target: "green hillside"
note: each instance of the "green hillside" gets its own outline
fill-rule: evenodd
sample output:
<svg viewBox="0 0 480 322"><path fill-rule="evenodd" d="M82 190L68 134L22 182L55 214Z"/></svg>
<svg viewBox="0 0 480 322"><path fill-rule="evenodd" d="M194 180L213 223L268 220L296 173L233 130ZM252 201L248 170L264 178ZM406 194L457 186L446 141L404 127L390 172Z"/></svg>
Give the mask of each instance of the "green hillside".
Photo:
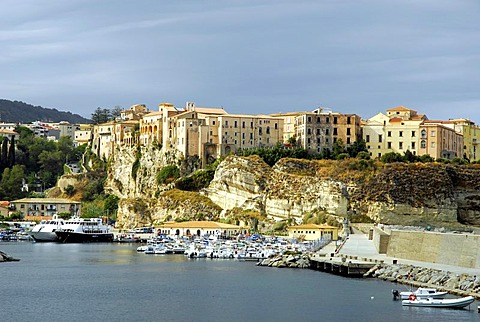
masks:
<svg viewBox="0 0 480 322"><path fill-rule="evenodd" d="M3 122L28 123L35 121L45 121L54 122L67 121L70 123L90 123L90 120L83 117L77 114L73 114L70 112L59 111L56 109L44 108L40 106L35 106L19 101L12 101L4 99L0 99L0 121Z"/></svg>

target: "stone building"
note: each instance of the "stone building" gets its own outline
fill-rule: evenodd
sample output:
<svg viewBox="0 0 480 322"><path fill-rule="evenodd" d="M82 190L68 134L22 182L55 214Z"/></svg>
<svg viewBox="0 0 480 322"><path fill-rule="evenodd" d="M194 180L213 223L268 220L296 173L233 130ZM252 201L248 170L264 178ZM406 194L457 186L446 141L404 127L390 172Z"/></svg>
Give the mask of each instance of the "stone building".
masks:
<svg viewBox="0 0 480 322"><path fill-rule="evenodd" d="M332 151L334 143L341 140L346 147L362 139L361 117L355 114L343 114L335 112L327 112L320 108L310 112L305 112L295 117L295 129L297 144L311 153L320 153L325 149Z"/></svg>

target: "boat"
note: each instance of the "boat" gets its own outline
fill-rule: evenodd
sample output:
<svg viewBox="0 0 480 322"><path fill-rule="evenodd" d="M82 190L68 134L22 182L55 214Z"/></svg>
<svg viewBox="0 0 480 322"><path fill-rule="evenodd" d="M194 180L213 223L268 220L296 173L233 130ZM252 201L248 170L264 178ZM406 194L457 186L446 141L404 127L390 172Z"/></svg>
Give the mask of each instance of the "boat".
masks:
<svg viewBox="0 0 480 322"><path fill-rule="evenodd" d="M404 300L408 299L413 295L417 298L421 299L424 298L432 298L436 299L443 298L449 293L445 291L438 291L437 289L433 288L425 288L419 287L417 290L413 291L414 290L399 292L396 290L392 291L395 299L399 297L400 299Z"/></svg>
<svg viewBox="0 0 480 322"><path fill-rule="evenodd" d="M101 218L85 218L75 217L65 221L61 227L55 231L59 242L66 243L93 242L112 242L114 239L114 235L111 229L111 227L103 223Z"/></svg>
<svg viewBox="0 0 480 322"><path fill-rule="evenodd" d="M38 224L33 227L31 231L27 233L32 237L34 241L39 242L52 242L57 241L58 238L55 232L64 224L64 220L58 217L58 215L53 215L52 220L43 220Z"/></svg>
<svg viewBox="0 0 480 322"><path fill-rule="evenodd" d="M469 296L461 298L453 299L445 299L423 298L416 298L413 294L410 299L402 300L402 306L428 307L432 307L453 308L462 308L467 306L474 302L475 298L473 296Z"/></svg>

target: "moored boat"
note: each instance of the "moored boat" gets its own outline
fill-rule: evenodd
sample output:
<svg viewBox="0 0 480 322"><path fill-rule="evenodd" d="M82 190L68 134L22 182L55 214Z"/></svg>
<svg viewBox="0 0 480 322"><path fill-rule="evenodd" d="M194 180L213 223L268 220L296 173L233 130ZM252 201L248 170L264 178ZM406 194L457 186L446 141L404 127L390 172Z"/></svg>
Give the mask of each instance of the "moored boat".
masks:
<svg viewBox="0 0 480 322"><path fill-rule="evenodd" d="M425 298L434 298L436 299L443 298L449 293L445 291L438 291L437 289L433 288L423 288L421 287L414 291L413 290L407 291L399 292L395 290L393 291L394 297L400 297L400 299L404 300L408 299L414 295L415 297L420 299Z"/></svg>
<svg viewBox="0 0 480 322"><path fill-rule="evenodd" d="M473 296L469 296L461 298L451 299L442 299L426 298L422 298L422 299L411 296L410 299L402 300L402 305L405 306L428 307L456 308L462 308L467 306L474 302L475 300Z"/></svg>
<svg viewBox="0 0 480 322"><path fill-rule="evenodd" d="M101 218L91 218L87 219L75 217L64 222L64 223L59 229L55 231L59 242L65 243L98 242L113 242L114 236L110 226L103 224Z"/></svg>
<svg viewBox="0 0 480 322"><path fill-rule="evenodd" d="M38 224L33 227L31 231L27 233L32 237L34 241L39 242L50 242L57 241L58 238L55 232L64 224L64 220L60 218L56 215L54 215L51 220L43 220Z"/></svg>

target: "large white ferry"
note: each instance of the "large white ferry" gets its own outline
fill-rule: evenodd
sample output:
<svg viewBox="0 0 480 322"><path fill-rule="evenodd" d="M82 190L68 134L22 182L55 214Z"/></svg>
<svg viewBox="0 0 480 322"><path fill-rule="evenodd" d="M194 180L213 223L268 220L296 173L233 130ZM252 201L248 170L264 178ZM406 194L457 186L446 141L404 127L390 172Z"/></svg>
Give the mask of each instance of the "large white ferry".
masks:
<svg viewBox="0 0 480 322"><path fill-rule="evenodd" d="M55 231L59 242L67 243L90 242L112 242L114 238L114 235L109 225L103 224L101 218L91 218L87 219L75 217L65 221L61 227Z"/></svg>
<svg viewBox="0 0 480 322"><path fill-rule="evenodd" d="M57 236L55 232L64 224L64 220L58 217L58 215L54 215L51 220L43 220L38 224L33 227L28 233L35 241L40 242L50 242L57 241Z"/></svg>

